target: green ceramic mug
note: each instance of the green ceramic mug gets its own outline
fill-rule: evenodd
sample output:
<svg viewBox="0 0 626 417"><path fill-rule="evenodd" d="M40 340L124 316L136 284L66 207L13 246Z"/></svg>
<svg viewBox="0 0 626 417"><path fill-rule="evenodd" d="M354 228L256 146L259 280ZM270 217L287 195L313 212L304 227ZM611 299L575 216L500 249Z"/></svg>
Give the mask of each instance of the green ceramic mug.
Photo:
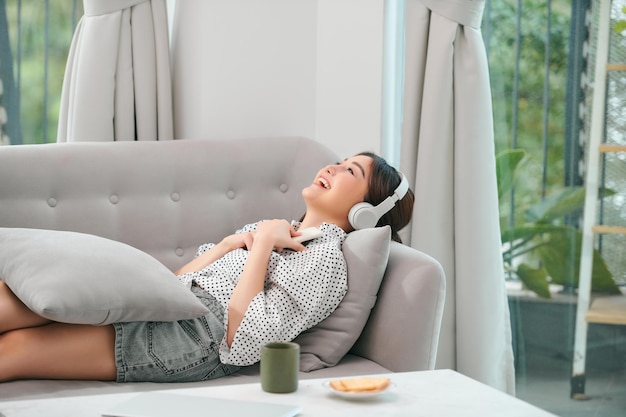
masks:
<svg viewBox="0 0 626 417"><path fill-rule="evenodd" d="M264 391L272 393L288 393L296 391L298 387L298 377L300 357L300 347L297 343L289 342L271 342L262 347L261 355L260 368L261 386Z"/></svg>

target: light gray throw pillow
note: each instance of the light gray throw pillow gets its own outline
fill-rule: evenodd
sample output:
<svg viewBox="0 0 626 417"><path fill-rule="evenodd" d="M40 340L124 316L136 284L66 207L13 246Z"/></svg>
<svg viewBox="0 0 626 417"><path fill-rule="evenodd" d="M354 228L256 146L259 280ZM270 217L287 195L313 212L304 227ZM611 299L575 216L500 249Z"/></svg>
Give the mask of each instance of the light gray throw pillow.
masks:
<svg viewBox="0 0 626 417"><path fill-rule="evenodd" d="M336 365L348 352L357 340L366 324L368 318L377 298L377 294L387 265L390 247L391 231L389 226L375 228L352 231L346 238L343 244L342 249L347 264L348 276L348 290L341 303L331 315L312 328L300 334L294 341L300 345L301 352L300 363L300 370L306 372Z"/></svg>
<svg viewBox="0 0 626 417"><path fill-rule="evenodd" d="M51 320L61 322L102 325L116 322L135 321L172 321L197 317L207 313L207 309L193 294L178 281L175 275L156 259L144 252L123 243L92 235L73 232L36 229L0 228L0 277L26 306L41 316Z"/></svg>

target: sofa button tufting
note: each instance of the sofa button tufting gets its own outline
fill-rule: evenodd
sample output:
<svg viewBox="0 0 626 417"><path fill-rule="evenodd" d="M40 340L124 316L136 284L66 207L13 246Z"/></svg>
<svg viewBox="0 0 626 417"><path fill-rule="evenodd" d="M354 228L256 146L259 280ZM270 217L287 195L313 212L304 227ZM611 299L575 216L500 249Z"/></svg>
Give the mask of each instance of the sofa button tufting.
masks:
<svg viewBox="0 0 626 417"><path fill-rule="evenodd" d="M119 197L116 195L114 194L109 197L110 204L117 204L119 201Z"/></svg>
<svg viewBox="0 0 626 417"><path fill-rule="evenodd" d="M233 190L229 190L226 194L227 198L232 200L233 199L234 199L236 194Z"/></svg>
<svg viewBox="0 0 626 417"><path fill-rule="evenodd" d="M180 248L176 248L175 250L175 254L180 257L184 255L184 249Z"/></svg>
<svg viewBox="0 0 626 417"><path fill-rule="evenodd" d="M172 201L177 202L180 200L180 194L176 192L173 192L170 197Z"/></svg>
<svg viewBox="0 0 626 417"><path fill-rule="evenodd" d="M287 192L289 188L288 185L283 183L279 187L280 191L284 193Z"/></svg>
<svg viewBox="0 0 626 417"><path fill-rule="evenodd" d="M50 206L48 207L56 207L57 203L57 200L54 198L50 198L47 200L47 204Z"/></svg>

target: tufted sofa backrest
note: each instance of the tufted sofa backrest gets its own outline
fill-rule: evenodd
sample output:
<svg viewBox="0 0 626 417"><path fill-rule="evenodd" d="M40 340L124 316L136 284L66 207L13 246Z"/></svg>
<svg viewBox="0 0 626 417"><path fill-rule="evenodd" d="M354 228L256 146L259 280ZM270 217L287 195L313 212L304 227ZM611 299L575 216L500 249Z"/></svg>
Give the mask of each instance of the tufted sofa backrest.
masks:
<svg viewBox="0 0 626 417"><path fill-rule="evenodd" d="M265 218L297 219L305 212L300 190L311 183L316 173L322 166L337 162L337 156L318 142L300 137L281 137L232 140L181 140L158 142L120 142L92 143L82 142L40 145L23 145L0 148L0 226L68 230L95 234L127 243L152 255L174 270L192 258L198 246L205 242L216 242L245 224Z"/></svg>

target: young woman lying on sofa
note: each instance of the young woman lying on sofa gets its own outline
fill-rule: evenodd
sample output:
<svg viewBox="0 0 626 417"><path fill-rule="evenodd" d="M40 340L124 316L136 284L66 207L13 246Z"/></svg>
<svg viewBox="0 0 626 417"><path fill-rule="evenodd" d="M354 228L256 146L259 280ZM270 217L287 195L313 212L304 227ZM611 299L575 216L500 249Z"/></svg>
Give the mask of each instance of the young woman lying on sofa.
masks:
<svg viewBox="0 0 626 417"><path fill-rule="evenodd" d="M398 231L410 222L413 205L413 194L402 175L379 156L363 152L334 165L326 166L318 172L311 185L301 190L307 211L299 223L273 219L247 225L218 243L201 245L194 259L175 273L209 309L210 313L195 319L170 322L130 322L101 326L59 323L41 317L27 308L4 283L0 281L0 381L30 378L45 379L88 379L124 382L137 381L172 382L194 381L221 377L259 360L261 347L271 340L292 341L298 334L322 321L337 307L347 290L347 271L341 246L348 233L357 228L390 225L393 239L399 241ZM307 243L297 243L293 238L301 234L298 230L314 226L320 228L324 235ZM197 349L198 344L209 348Z"/></svg>

